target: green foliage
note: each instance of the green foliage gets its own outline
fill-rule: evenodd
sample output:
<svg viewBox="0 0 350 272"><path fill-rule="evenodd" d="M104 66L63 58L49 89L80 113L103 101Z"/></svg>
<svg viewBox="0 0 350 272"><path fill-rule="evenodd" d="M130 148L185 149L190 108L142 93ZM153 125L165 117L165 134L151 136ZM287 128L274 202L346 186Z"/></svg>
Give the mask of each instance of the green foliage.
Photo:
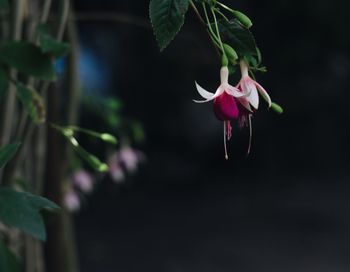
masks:
<svg viewBox="0 0 350 272"><path fill-rule="evenodd" d="M15 272L20 272L20 266L19 262L17 258L4 244L0 239L0 271L5 272L10 272L8 271Z"/></svg>
<svg viewBox="0 0 350 272"><path fill-rule="evenodd" d="M83 104L86 109L93 114L97 115L107 123L108 127L113 128L111 129L117 130L122 124L121 111L123 107L122 102L116 98L110 97L104 97L97 95L92 95L86 96L86 94L83 98Z"/></svg>
<svg viewBox="0 0 350 272"><path fill-rule="evenodd" d="M189 0L151 0L149 9L150 17L155 35L159 45L161 51L165 49L174 38L180 30L183 24L185 19L185 15L188 9L189 4Z"/></svg>
<svg viewBox="0 0 350 272"><path fill-rule="evenodd" d="M13 143L5 146L0 149L0 168L2 168L6 165L8 161L12 159L18 149L18 148L20 145L20 143Z"/></svg>
<svg viewBox="0 0 350 272"><path fill-rule="evenodd" d="M67 55L70 49L70 47L68 43L59 42L53 37L49 34L46 26L44 25L39 25L37 29L38 34L39 38L40 47L43 53L48 53L52 55L56 58L63 57Z"/></svg>
<svg viewBox="0 0 350 272"><path fill-rule="evenodd" d="M22 84L21 83L17 83L17 94L25 109L26 109L28 113L35 123L42 123L45 121L46 115L44 104L42 98L34 89L30 89Z"/></svg>
<svg viewBox="0 0 350 272"><path fill-rule="evenodd" d="M141 123L137 121L133 121L132 123L131 121L131 126L133 137L136 142L143 142L145 139L145 135L143 127Z"/></svg>
<svg viewBox="0 0 350 272"><path fill-rule="evenodd" d="M242 58L246 56L258 56L257 48L255 40L251 32L245 27L241 25L238 20L235 19L230 21L222 20L219 21L219 27L221 34L223 40L232 47L234 48L238 55L238 56Z"/></svg>
<svg viewBox="0 0 350 272"><path fill-rule="evenodd" d="M16 228L38 239L45 241L46 239L46 234L44 222L40 211L44 209L58 209L59 207L54 203L45 198L28 193L22 192L18 192L8 188L2 188L0 191L0 221L6 225Z"/></svg>
<svg viewBox="0 0 350 272"><path fill-rule="evenodd" d="M5 95L7 91L9 86L9 82L8 80L6 71L1 66L0 69L0 98Z"/></svg>
<svg viewBox="0 0 350 272"><path fill-rule="evenodd" d="M55 76L53 64L50 55L42 52L40 48L37 46L28 42L22 41L15 41L13 42L8 42L1 46L0 51L0 61L6 64L11 67L16 69L20 72L45 80L53 80Z"/></svg>

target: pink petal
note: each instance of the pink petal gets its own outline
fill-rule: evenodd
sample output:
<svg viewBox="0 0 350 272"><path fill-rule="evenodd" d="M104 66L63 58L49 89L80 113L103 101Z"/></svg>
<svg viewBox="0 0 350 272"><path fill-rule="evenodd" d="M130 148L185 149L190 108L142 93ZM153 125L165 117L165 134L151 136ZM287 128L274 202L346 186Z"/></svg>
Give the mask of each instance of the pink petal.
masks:
<svg viewBox="0 0 350 272"><path fill-rule="evenodd" d="M258 88L259 92L261 95L267 102L270 108L272 103L272 102L270 97L267 92L259 83L255 82L256 87Z"/></svg>

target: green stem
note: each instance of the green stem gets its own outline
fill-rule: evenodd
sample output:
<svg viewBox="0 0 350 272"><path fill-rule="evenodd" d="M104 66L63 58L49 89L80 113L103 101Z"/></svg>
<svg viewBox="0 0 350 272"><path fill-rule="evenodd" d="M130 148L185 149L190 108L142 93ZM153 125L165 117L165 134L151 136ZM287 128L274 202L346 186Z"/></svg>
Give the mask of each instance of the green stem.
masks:
<svg viewBox="0 0 350 272"><path fill-rule="evenodd" d="M219 38L216 35L213 30L211 26L211 22L210 22L207 10L204 1L202 4L205 16L207 22L206 26L207 25L209 32L209 34L211 38L218 47L220 48Z"/></svg>
<svg viewBox="0 0 350 272"><path fill-rule="evenodd" d="M215 26L217 34L218 41L220 45L222 51L225 56L225 51L223 45L220 34L217 20L215 12L213 7L212 6L211 11L214 19L215 25Z"/></svg>
<svg viewBox="0 0 350 272"><path fill-rule="evenodd" d="M217 46L218 48L220 47L217 41L217 39L214 34L211 28L210 21L209 23L208 17L205 9L206 20L207 18L207 24L204 20L201 15L196 6L193 2L194 1L190 0L190 4L199 20L200 20L201 24L205 27L212 42L216 51L217 51L218 55L220 55L220 54L217 50Z"/></svg>
<svg viewBox="0 0 350 272"><path fill-rule="evenodd" d="M229 20L220 10L216 8L215 11L220 15L227 21L229 21Z"/></svg>
<svg viewBox="0 0 350 272"><path fill-rule="evenodd" d="M217 2L217 4L218 4L225 9L231 12L235 11L231 8L225 5L220 2Z"/></svg>

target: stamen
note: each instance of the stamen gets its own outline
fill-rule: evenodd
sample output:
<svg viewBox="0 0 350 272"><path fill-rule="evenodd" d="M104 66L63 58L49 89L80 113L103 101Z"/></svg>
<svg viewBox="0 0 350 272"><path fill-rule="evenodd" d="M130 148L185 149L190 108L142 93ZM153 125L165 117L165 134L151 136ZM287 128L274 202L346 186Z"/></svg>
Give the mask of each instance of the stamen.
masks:
<svg viewBox="0 0 350 272"><path fill-rule="evenodd" d="M230 140L232 136L232 127L230 123L230 121L226 121L227 131L227 139Z"/></svg>
<svg viewBox="0 0 350 272"><path fill-rule="evenodd" d="M226 128L226 122L224 122L224 144L225 158L227 160L229 159L227 151L226 136L227 131Z"/></svg>
<svg viewBox="0 0 350 272"><path fill-rule="evenodd" d="M252 124L251 115L252 117L251 113L248 117L249 125L249 143L247 153L247 157L250 154L252 141L252 133L253 133L252 128Z"/></svg>

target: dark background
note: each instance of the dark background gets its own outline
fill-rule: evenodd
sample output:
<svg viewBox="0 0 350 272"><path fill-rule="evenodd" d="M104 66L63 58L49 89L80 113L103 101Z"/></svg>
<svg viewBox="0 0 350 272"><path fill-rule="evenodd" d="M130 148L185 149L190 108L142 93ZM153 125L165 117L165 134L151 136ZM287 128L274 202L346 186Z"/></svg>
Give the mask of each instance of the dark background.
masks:
<svg viewBox="0 0 350 272"><path fill-rule="evenodd" d="M253 30L269 73L258 75L258 81L266 87L274 101L282 105L286 111L282 116L267 111L263 105L254 118L254 137L251 155L246 159L247 131L235 128L233 138L229 144L230 160L224 161L221 124L215 119L210 104L199 105L192 102L192 98L198 98L194 85L194 79L208 89L216 89L219 79L219 62L204 30L190 10L183 30L163 53L159 52L148 21L148 0L131 1L127 0L107 1L75 0L76 13L108 11L132 15L140 18L137 24L100 21L81 21L78 26L83 53L93 59L95 70L89 71L89 64L82 62L82 83L99 91L116 95L124 101L126 114L141 121L146 128L147 140L142 148L149 159L138 173L119 186L110 182L103 182L89 199L88 203L75 218L81 271L159 272L260 271L335 272L350 271L350 252L349 117L348 105L350 56L349 14L350 2L343 0L273 0L269 1L253 0L222 1L243 11L254 20Z"/></svg>

